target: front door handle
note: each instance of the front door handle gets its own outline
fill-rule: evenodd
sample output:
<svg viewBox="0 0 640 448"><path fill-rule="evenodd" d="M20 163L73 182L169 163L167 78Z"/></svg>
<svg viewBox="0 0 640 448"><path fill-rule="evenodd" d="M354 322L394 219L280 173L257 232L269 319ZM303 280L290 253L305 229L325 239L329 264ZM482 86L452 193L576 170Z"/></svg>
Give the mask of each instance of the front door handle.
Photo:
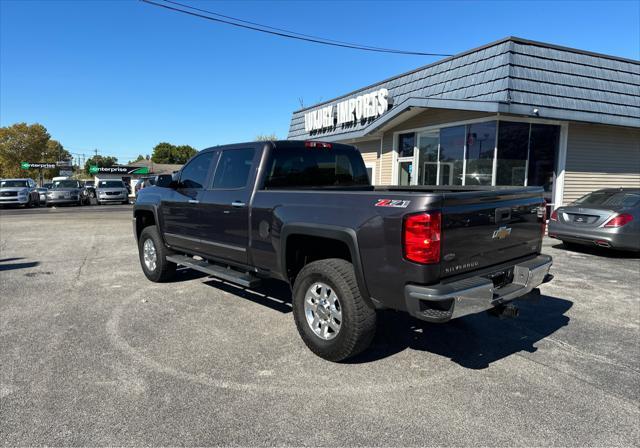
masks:
<svg viewBox="0 0 640 448"><path fill-rule="evenodd" d="M190 199L188 202L191 204L199 204L199 200Z"/></svg>
<svg viewBox="0 0 640 448"><path fill-rule="evenodd" d="M233 201L231 205L233 206L231 207L239 208L244 207L246 204L244 202L238 201Z"/></svg>

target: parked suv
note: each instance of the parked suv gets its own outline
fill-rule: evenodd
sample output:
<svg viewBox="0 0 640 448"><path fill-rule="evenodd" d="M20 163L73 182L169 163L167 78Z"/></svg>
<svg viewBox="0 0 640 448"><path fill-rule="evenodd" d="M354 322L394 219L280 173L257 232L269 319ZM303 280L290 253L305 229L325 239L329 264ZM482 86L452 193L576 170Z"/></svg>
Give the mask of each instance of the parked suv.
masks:
<svg viewBox="0 0 640 448"><path fill-rule="evenodd" d="M118 203L129 204L128 191L123 181L121 180L99 180L96 190L97 204L110 203Z"/></svg>
<svg viewBox="0 0 640 448"><path fill-rule="evenodd" d="M134 228L142 270L148 279L155 282L170 280L179 264L252 289L265 277L287 281L292 287L293 316L301 338L313 352L328 360L341 361L366 349L374 336L377 310L386 308L403 311L428 322L442 322L487 310L509 317L518 313L511 301L531 293L539 294L538 286L550 280L551 257L541 254L545 220L537 219L538 208L544 206L542 187L453 187L447 186L371 187L360 152L352 146L312 141L279 141L247 143L209 148L195 155L176 176L159 176L156 186L140 190L134 209Z"/></svg>
<svg viewBox="0 0 640 448"><path fill-rule="evenodd" d="M40 206L40 196L37 190L37 185L32 179L26 178L18 178L16 179L4 179L0 180L0 205L22 205L26 207L36 206Z"/></svg>

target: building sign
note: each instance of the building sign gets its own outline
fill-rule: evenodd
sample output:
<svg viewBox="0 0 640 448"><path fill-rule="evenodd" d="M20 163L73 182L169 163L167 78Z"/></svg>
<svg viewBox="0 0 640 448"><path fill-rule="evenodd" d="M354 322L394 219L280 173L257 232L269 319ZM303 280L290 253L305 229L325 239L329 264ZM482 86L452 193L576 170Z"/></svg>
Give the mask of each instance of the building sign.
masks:
<svg viewBox="0 0 640 448"><path fill-rule="evenodd" d="M51 169L56 168L56 164L54 163L40 162L21 162L20 164L20 168L25 170L32 169Z"/></svg>
<svg viewBox="0 0 640 448"><path fill-rule="evenodd" d="M149 174L149 167L120 166L106 167L90 166L89 170L90 174L96 174L100 173L107 174Z"/></svg>
<svg viewBox="0 0 640 448"><path fill-rule="evenodd" d="M344 100L338 103L307 112L304 116L306 132L325 130L331 129L337 126L351 125L364 120L376 118L383 114L387 111L389 104L388 89L382 88L378 90Z"/></svg>

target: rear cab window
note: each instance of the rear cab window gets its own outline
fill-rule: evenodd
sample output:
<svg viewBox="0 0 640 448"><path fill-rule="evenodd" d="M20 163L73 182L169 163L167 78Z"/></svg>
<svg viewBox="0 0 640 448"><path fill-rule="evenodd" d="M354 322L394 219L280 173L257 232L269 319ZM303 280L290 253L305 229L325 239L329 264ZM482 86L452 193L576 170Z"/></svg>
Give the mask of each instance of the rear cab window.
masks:
<svg viewBox="0 0 640 448"><path fill-rule="evenodd" d="M329 147L282 147L273 149L266 165L266 171L263 189L293 188L345 187L356 186L370 186L369 177L361 157L355 149L333 145Z"/></svg>

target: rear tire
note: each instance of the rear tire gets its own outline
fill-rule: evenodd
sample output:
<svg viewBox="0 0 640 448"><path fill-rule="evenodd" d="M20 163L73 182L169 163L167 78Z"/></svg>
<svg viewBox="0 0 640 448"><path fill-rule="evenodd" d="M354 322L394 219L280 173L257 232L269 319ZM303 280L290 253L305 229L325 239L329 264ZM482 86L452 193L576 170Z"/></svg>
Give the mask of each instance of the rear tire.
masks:
<svg viewBox="0 0 640 448"><path fill-rule="evenodd" d="M293 290L293 315L299 334L309 349L317 355L327 360L337 362L355 356L368 348L375 334L376 322L376 312L361 296L352 264L342 259L326 259L309 263L301 270L296 279ZM330 306L319 312L318 298L323 296L323 288L330 291L324 296L337 296L333 300L339 304L339 320L333 320L333 313ZM322 337L322 323L314 325L318 318L331 320L330 328L337 326L338 332L331 330ZM314 301L316 313L312 310L313 306Z"/></svg>
<svg viewBox="0 0 640 448"><path fill-rule="evenodd" d="M156 227L154 226L149 226L144 228L138 240L139 256L142 269L146 277L153 282L165 282L171 280L175 275L177 264L167 261L166 256L171 253L166 247L163 242Z"/></svg>

